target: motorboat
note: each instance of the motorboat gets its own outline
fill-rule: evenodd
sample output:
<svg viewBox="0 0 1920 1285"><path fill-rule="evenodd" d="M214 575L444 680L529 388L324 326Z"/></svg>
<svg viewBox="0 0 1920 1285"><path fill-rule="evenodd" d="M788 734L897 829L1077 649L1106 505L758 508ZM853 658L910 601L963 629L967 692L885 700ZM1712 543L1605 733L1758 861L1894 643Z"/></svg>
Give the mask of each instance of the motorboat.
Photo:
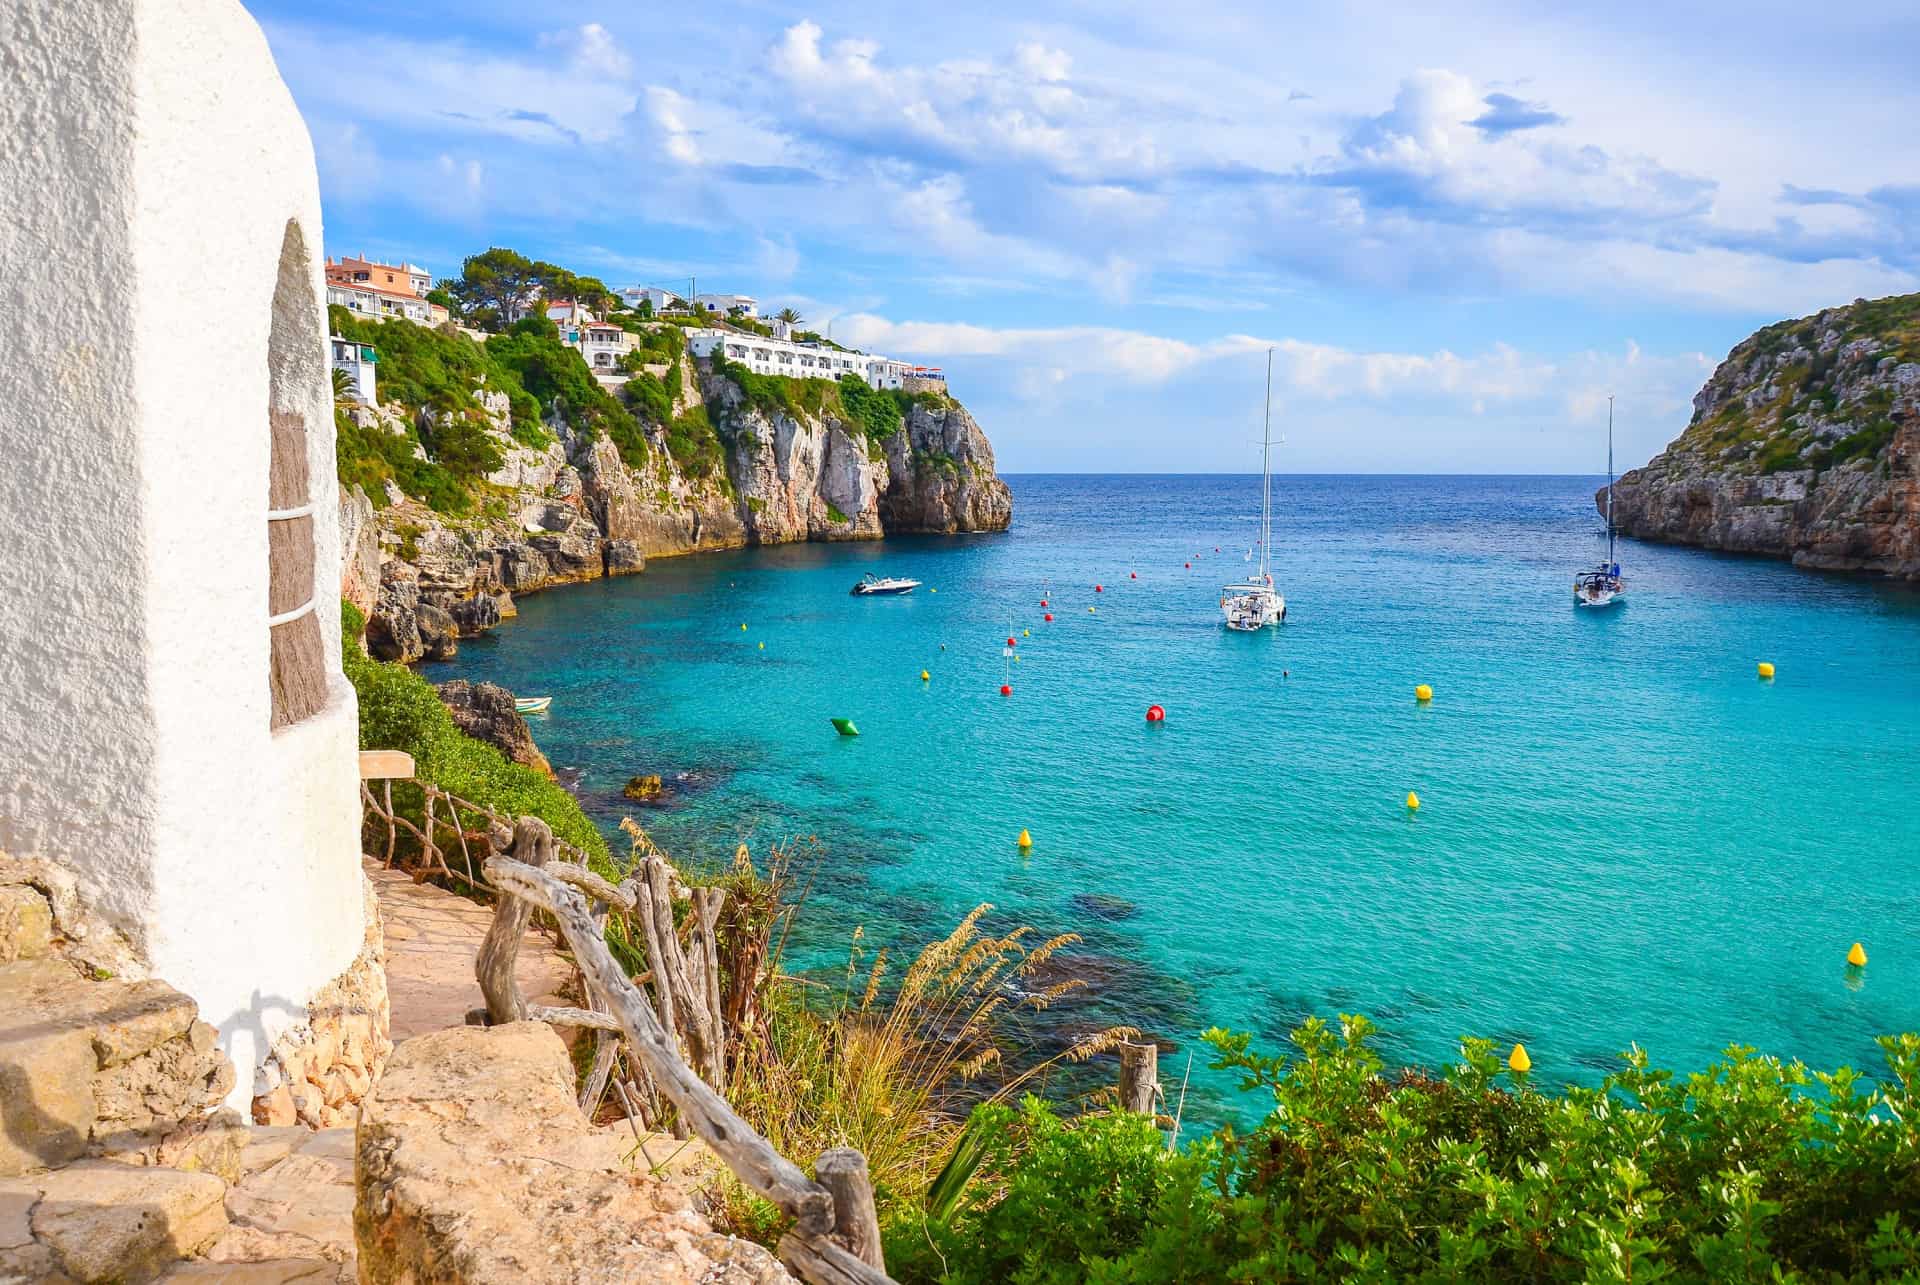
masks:
<svg viewBox="0 0 1920 1285"><path fill-rule="evenodd" d="M915 579L891 577L877 577L870 574L865 576L851 590L852 596L867 596L900 595L910 593L923 583Z"/></svg>
<svg viewBox="0 0 1920 1285"><path fill-rule="evenodd" d="M516 713L525 714L546 713L554 699L550 696L544 697L515 698L514 704Z"/></svg>

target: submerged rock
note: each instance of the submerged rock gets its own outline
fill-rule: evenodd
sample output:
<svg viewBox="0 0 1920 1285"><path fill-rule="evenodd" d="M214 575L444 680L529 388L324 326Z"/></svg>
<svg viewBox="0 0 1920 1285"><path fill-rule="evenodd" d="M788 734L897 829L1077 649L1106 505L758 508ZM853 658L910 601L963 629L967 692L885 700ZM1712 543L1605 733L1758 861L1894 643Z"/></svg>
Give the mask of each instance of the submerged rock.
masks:
<svg viewBox="0 0 1920 1285"><path fill-rule="evenodd" d="M1076 910L1106 922L1117 922L1131 917L1138 911L1135 904L1122 898L1105 894L1091 893L1081 893L1073 895L1071 902Z"/></svg>
<svg viewBox="0 0 1920 1285"><path fill-rule="evenodd" d="M650 803L659 801L664 793L662 778L657 774L634 775L624 787L622 793L628 799Z"/></svg>

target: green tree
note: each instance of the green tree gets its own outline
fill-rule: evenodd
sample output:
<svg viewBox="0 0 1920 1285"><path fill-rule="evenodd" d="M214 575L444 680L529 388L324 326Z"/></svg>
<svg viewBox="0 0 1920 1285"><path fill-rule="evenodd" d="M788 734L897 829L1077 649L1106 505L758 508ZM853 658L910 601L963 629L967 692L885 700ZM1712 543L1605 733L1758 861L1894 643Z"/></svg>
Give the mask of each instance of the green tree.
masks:
<svg viewBox="0 0 1920 1285"><path fill-rule="evenodd" d="M464 314L488 328L497 329L504 318L542 284L538 268L552 265L538 265L511 249L495 247L463 261L461 279L450 284L450 291L460 304Z"/></svg>

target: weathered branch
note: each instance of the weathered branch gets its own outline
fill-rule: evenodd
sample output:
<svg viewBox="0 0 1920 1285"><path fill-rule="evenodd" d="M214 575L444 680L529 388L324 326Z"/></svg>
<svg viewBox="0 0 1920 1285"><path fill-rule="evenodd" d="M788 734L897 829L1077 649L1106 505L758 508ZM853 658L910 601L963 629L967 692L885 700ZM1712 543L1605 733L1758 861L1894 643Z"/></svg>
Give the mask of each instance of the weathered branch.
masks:
<svg viewBox="0 0 1920 1285"><path fill-rule="evenodd" d="M866 1263L830 1239L807 1237L797 1232L790 1232L778 1243L778 1254L781 1260L806 1280L817 1285L893 1285L890 1277Z"/></svg>
<svg viewBox="0 0 1920 1285"><path fill-rule="evenodd" d="M1157 1045L1150 1043L1128 1043L1119 1044L1120 1064L1119 1103L1122 1110L1145 1114L1154 1114L1157 1085Z"/></svg>
<svg viewBox="0 0 1920 1285"><path fill-rule="evenodd" d="M620 1032L621 1028L619 1022L609 1014L574 1007L560 1006L528 1006L523 1009L523 1020L542 1021L552 1024L583 1027L605 1032Z"/></svg>
<svg viewBox="0 0 1920 1285"><path fill-rule="evenodd" d="M476 974L492 1023L501 1024L524 1018L528 1007L519 990L515 966L520 942L531 918L533 906L520 896L501 897L491 923L477 953ZM512 854L517 863L537 870L552 858L553 837L547 825L537 818L525 817L515 827ZM490 873L494 862L490 858L486 866Z"/></svg>
<svg viewBox="0 0 1920 1285"><path fill-rule="evenodd" d="M486 873L496 889L554 913L591 989L618 1019L629 1043L659 1086L698 1135L746 1185L795 1219L800 1237L822 1237L833 1229L835 1214L832 1193L810 1179L750 1127L715 1090L688 1067L646 999L614 961L580 894L553 876L524 862L495 856L486 862ZM835 1246L809 1246L831 1265L841 1256L867 1274L873 1270ZM845 1276L847 1280L883 1282L884 1275Z"/></svg>
<svg viewBox="0 0 1920 1285"><path fill-rule="evenodd" d="M866 1158L860 1151L849 1148L834 1148L822 1153L815 1163L815 1179L833 1193L836 1217L833 1239L850 1253L871 1267L884 1272L885 1267L874 1192Z"/></svg>

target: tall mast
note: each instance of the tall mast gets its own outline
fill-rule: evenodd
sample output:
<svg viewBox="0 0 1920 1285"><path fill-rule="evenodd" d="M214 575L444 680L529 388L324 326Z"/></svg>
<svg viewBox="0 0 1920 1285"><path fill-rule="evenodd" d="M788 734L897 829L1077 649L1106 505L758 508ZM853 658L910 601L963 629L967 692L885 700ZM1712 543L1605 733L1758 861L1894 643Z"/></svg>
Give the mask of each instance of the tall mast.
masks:
<svg viewBox="0 0 1920 1285"><path fill-rule="evenodd" d="M1259 579L1264 583L1268 572L1271 506L1270 488L1271 406L1271 380L1273 347L1267 349L1267 364L1263 434L1263 507Z"/></svg>
<svg viewBox="0 0 1920 1285"><path fill-rule="evenodd" d="M1615 536L1613 510L1614 462L1613 455L1613 412L1614 396L1609 394L1608 449L1607 524L1608 544L1608 563L1610 568L1615 560Z"/></svg>

